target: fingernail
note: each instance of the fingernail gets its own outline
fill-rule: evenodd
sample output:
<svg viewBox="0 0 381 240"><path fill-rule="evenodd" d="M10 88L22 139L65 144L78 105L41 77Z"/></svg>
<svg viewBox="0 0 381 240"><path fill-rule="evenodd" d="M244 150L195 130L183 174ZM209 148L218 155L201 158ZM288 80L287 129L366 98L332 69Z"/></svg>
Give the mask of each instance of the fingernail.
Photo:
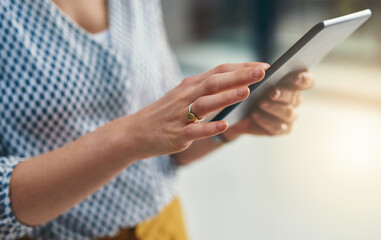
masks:
<svg viewBox="0 0 381 240"><path fill-rule="evenodd" d="M252 73L252 77L257 78L261 78L263 76L264 72L265 71L261 68L257 68L253 70Z"/></svg>
<svg viewBox="0 0 381 240"><path fill-rule="evenodd" d="M217 129L221 131L226 129L227 125L227 122L223 121L219 122L218 121L216 128L217 126Z"/></svg>
<svg viewBox="0 0 381 240"><path fill-rule="evenodd" d="M278 89L274 89L271 93L271 98L274 99L278 99L280 97L281 93L282 92Z"/></svg>
<svg viewBox="0 0 381 240"><path fill-rule="evenodd" d="M288 126L286 123L282 123L279 130L275 133L278 134L282 134L286 132L287 132Z"/></svg>
<svg viewBox="0 0 381 240"><path fill-rule="evenodd" d="M237 89L237 93L236 91L237 96L242 97L247 95L247 88L241 88Z"/></svg>
<svg viewBox="0 0 381 240"><path fill-rule="evenodd" d="M282 131L286 131L288 129L288 125L286 123L282 123L281 126Z"/></svg>
<svg viewBox="0 0 381 240"><path fill-rule="evenodd" d="M270 105L268 101L265 100L261 102L261 107L265 108L269 108Z"/></svg>
<svg viewBox="0 0 381 240"><path fill-rule="evenodd" d="M266 70L271 66L267 63L261 63L261 65L264 69L265 70Z"/></svg>

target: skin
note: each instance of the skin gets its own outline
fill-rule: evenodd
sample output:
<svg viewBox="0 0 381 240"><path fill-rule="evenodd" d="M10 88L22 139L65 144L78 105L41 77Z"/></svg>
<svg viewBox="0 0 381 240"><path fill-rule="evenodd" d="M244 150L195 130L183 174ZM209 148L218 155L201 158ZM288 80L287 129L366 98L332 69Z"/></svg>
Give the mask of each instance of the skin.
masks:
<svg viewBox="0 0 381 240"><path fill-rule="evenodd" d="M234 140L243 134L268 135L279 135L289 132L295 120L295 110L301 101L299 91L312 87L313 79L309 73L297 73L286 78L263 98L251 118L247 118L228 129L227 123L223 121L194 124L187 121L188 105L193 102L192 110L197 116L202 117L216 110L246 99L249 94L248 86L263 79L268 63L252 63L224 64L196 76L185 79L177 86L157 101L135 113L114 120L92 132L60 148L32 158L18 164L13 172L10 185L10 194L13 212L20 222L32 226L45 223L64 213L87 197L120 173L124 168L141 159L162 155L172 154L174 160L181 165L192 162L218 148L208 137L223 133L227 139ZM106 2L102 0L55 0L55 4L65 12L67 16L88 32L98 32L108 28ZM301 79L301 83L296 83L297 79Z"/></svg>
<svg viewBox="0 0 381 240"><path fill-rule="evenodd" d="M283 79L275 86L267 92L266 96L261 97L258 105L250 117L247 118L230 127L222 134L225 139L232 141L236 139L240 136L246 134L261 136L272 136L283 135L289 133L297 118L297 108L301 103L303 98L300 92L312 88L314 84L314 79L310 72L302 71L304 72L292 73L290 74ZM187 150L174 154L175 161L180 165L185 165L195 161L200 158L219 148L210 138L196 141ZM197 109L192 106L192 111L197 113Z"/></svg>

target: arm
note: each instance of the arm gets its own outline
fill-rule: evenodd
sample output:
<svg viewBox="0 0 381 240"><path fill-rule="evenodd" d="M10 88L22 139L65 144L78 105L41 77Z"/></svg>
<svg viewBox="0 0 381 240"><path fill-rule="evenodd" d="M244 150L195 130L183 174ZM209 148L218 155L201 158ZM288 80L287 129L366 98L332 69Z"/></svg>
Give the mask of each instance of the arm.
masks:
<svg viewBox="0 0 381 240"><path fill-rule="evenodd" d="M230 142L236 139L243 134L262 135L269 135L271 136L284 134L290 132L292 125L296 119L296 109L301 102L300 91L308 89L312 87L314 83L313 76L307 72L301 72L287 76L277 85L269 91L267 95L260 100L258 108L253 113L251 118L247 118L236 124L223 133L221 133L224 139ZM180 165L185 165L198 159L221 147L209 138L196 141L185 151L174 154L173 157L176 163Z"/></svg>
<svg viewBox="0 0 381 240"><path fill-rule="evenodd" d="M65 146L53 151L32 158L18 164L12 173L10 184L10 198L14 215L20 221L29 225L38 225L51 220L63 213L88 196L115 176L126 167L140 159L183 151L191 145L194 140L206 138L224 132L227 128L227 124L223 121L195 124L189 123L187 119L188 107L190 103L194 103L192 109L197 116L201 117L215 110L235 103L248 97L248 85L261 80L264 76L264 66L258 63L245 63L243 64L225 64L210 70L197 76L185 79L182 83L157 101L134 114L117 119Z"/></svg>
<svg viewBox="0 0 381 240"><path fill-rule="evenodd" d="M29 225L37 225L50 220L65 212L102 186L115 176L123 169L141 157L136 153L136 148L130 138L124 138L124 134L119 130L129 128L127 119L118 119L77 140L51 152L27 160L17 165L12 175L10 186L11 200L13 211L16 217L22 222Z"/></svg>

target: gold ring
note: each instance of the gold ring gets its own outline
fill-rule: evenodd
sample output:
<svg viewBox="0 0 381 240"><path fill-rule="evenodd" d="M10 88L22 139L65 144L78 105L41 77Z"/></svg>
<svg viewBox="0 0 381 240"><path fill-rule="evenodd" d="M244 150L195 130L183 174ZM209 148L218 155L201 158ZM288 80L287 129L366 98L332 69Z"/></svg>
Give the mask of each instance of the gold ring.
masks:
<svg viewBox="0 0 381 240"><path fill-rule="evenodd" d="M192 114L191 107L193 103L191 103L188 108L188 121L193 123L197 123L204 120L206 118L199 119L193 112Z"/></svg>

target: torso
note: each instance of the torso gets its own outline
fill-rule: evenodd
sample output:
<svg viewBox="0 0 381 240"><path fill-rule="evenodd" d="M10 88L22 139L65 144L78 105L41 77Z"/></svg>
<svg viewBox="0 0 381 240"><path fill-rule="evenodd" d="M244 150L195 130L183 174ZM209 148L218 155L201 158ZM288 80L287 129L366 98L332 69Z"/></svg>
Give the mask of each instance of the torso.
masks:
<svg viewBox="0 0 381 240"><path fill-rule="evenodd" d="M163 30L159 0L108 0L107 5L109 12L110 25L92 29L74 15L66 17L70 13L61 14L50 0L0 0L0 117L0 160L12 156L7 164L12 164L60 147L68 143L116 118L130 114L155 101L176 84L180 77L176 63L170 52ZM141 160L126 169L106 185L66 213L49 223L32 229L25 226L10 217L6 219L7 227L0 227L0 239L6 239L8 228L20 236L27 234L38 240L74 239L86 240L117 233L120 228L133 226L157 214L173 198L175 173L176 168L167 156L161 156L151 159ZM94 39L91 32L99 32L106 28L109 29L109 45ZM12 212L8 206L4 212ZM75 0L81 2L86 0Z"/></svg>

